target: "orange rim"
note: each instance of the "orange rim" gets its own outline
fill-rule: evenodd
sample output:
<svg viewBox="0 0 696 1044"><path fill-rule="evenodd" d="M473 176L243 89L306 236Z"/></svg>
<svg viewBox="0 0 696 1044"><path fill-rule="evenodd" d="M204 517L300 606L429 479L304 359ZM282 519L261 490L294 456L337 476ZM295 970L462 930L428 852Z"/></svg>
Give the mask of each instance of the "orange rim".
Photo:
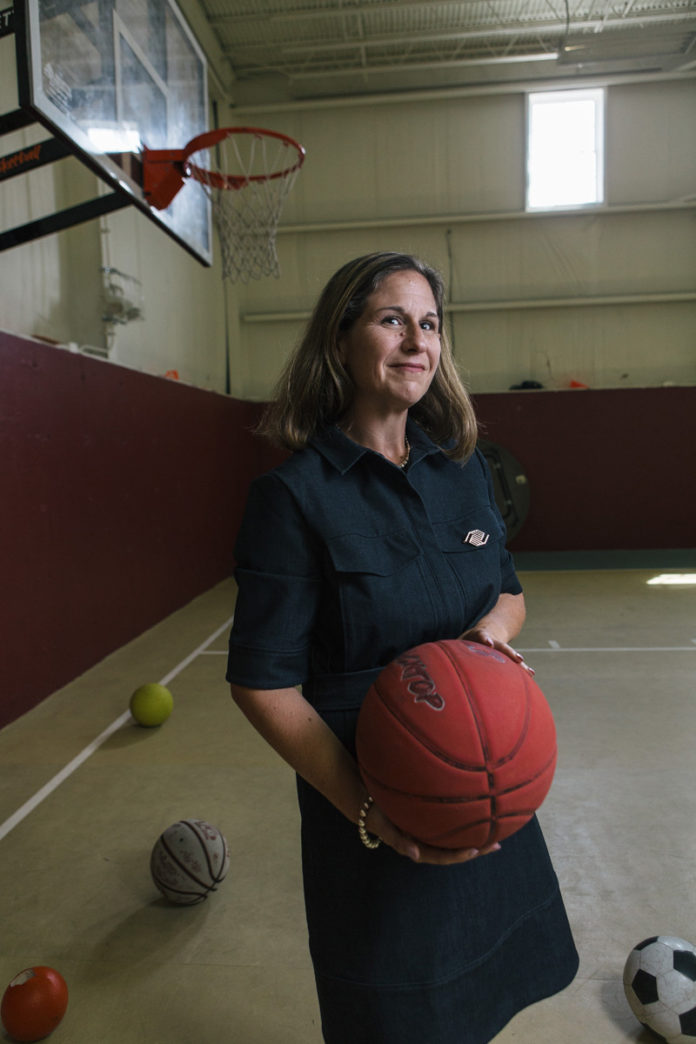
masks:
<svg viewBox="0 0 696 1044"><path fill-rule="evenodd" d="M253 127L227 127L203 133L193 138L183 149L183 161L185 174L202 183L217 189L224 190L239 189L250 183L283 178L298 170L303 164L306 153L304 147L287 135L279 132ZM270 137L281 141L296 151L296 157L293 163L278 171L252 175L236 175L213 171L189 161L189 157L199 151L213 147L234 134L245 134L260 137Z"/></svg>

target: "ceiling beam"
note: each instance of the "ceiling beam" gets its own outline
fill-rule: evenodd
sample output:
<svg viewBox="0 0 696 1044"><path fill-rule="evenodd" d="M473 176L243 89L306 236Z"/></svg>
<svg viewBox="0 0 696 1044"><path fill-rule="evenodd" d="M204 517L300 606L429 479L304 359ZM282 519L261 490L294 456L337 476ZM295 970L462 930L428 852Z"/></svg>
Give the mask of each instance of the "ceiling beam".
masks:
<svg viewBox="0 0 696 1044"><path fill-rule="evenodd" d="M430 10L458 8L481 5L481 0L427 0L427 6L423 0L387 0L387 2L355 3L350 5L325 3L318 7L271 12L258 11L242 14L221 14L208 17L212 27L277 23L322 21L381 13L399 14L413 12L422 12L424 5ZM588 19L600 26L605 18L617 9L611 0L604 0L603 15L591 16L595 8L595 3L588 3ZM688 17L690 9L678 1L664 4L662 10L676 17ZM617 20L622 23L634 21L641 24L643 20L639 15L631 14L633 0L628 1ZM509 8L510 0L486 0L486 6L490 12L497 6ZM559 14L558 21L565 23L565 15Z"/></svg>
<svg viewBox="0 0 696 1044"><path fill-rule="evenodd" d="M494 67L509 64L548 62L559 59L559 52L550 51L530 54L514 54L475 58L386 64L303 70L283 70L269 67L267 71L283 71L290 81L296 81L360 76L364 78L377 74L416 71L432 71L472 67ZM603 69L619 74L623 68L624 73L640 72L656 74L665 70L674 71L671 62L674 56L669 55L614 58L601 61L595 59L590 63L568 61L559 66L567 76L579 69L586 76L590 75L592 69L599 75ZM696 61L678 69L687 74ZM545 79L538 78L538 83L545 83Z"/></svg>
<svg viewBox="0 0 696 1044"><path fill-rule="evenodd" d="M355 3L347 5L339 0L338 4L328 2L316 7L287 11L265 12L258 10L252 13L236 14L222 14L209 18L212 26L220 24L235 25L276 22L296 22L328 19L333 20L339 17L386 12L393 13L421 12L425 0L406 0L402 3L397 0L383 0L383 2ZM457 8L476 4L480 4L481 0L427 0L428 8ZM496 4L509 5L509 0L486 0L489 8Z"/></svg>
<svg viewBox="0 0 696 1044"><path fill-rule="evenodd" d="M557 60L559 56L557 50L531 53L503 55L480 58L469 58L449 60L440 60L417 62L394 62L393 64L367 65L340 68L288 71L287 75L291 81L341 76L368 75L407 70L412 71L428 71L452 68L459 68Z"/></svg>
<svg viewBox="0 0 696 1044"><path fill-rule="evenodd" d="M410 33L395 35L362 36L353 40L335 39L309 43L294 43L286 46L273 42L225 46L224 53L238 61L240 69L255 67L255 62L245 62L243 55L271 50L281 58L306 57L331 53L358 51L388 46L410 46L423 43L452 43L518 41L529 36L543 50L545 45L544 36L553 38L546 41L551 49L559 45L559 38L571 34L597 34L603 29L621 29L621 41L631 33L633 19L614 18L607 20L572 21L567 28L563 21L514 22L504 26L432 33ZM693 13L644 15L634 20L641 31L683 23L685 33L696 27L696 9Z"/></svg>

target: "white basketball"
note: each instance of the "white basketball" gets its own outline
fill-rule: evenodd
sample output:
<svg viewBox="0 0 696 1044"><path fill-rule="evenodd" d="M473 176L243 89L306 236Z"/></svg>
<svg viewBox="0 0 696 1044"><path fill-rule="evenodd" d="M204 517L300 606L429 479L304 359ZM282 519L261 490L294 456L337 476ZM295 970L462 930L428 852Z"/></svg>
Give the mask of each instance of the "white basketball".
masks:
<svg viewBox="0 0 696 1044"><path fill-rule="evenodd" d="M214 826L200 819L185 819L173 824L162 833L153 848L150 863L152 879L163 896L172 903L180 905L193 905L206 899L209 893L216 890L219 883L225 878L229 865L229 852L227 843L221 832Z"/></svg>

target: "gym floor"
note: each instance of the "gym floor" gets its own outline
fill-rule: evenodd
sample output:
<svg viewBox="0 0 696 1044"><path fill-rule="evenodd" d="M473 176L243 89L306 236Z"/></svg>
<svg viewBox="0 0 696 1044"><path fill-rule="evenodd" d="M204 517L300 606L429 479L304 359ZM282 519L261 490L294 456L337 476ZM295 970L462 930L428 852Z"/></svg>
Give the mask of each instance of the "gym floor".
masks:
<svg viewBox="0 0 696 1044"><path fill-rule="evenodd" d="M67 980L71 998L66 1016L50 1039L60 1044L320 1044L321 1034L306 940L299 866L298 825L293 774L253 731L230 700L224 678L226 637L234 605L234 583L222 583L114 654L0 732L0 989L28 965L55 966ZM609 1044L656 1039L636 1022L623 996L622 969L631 947L651 934L675 934L696 943L696 792L694 780L696 588L647 586L659 569L521 571L530 616L517 645L534 668L555 714L561 748L556 778L540 816L563 890L581 958L579 975L564 993L520 1013L496 1039L496 1044ZM197 907L172 907L160 897L149 876L149 853L162 830L180 818L205 818L224 832L231 851L230 871L218 891ZM143 682L166 680L174 696L174 712L159 729L138 728L126 715L130 693Z"/></svg>

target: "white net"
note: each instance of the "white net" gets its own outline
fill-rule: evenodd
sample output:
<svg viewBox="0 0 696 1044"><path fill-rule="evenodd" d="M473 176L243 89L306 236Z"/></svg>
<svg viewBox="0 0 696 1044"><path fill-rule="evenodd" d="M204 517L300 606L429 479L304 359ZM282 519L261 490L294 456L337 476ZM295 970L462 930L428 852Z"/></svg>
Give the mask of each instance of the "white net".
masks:
<svg viewBox="0 0 696 1044"><path fill-rule="evenodd" d="M279 275L280 271L276 248L276 234L284 202L293 185L304 155L300 147L289 139L267 132L233 128L228 135L215 147L191 156L192 176L200 182L211 201L213 220L218 232L222 258L223 278L233 282Z"/></svg>

